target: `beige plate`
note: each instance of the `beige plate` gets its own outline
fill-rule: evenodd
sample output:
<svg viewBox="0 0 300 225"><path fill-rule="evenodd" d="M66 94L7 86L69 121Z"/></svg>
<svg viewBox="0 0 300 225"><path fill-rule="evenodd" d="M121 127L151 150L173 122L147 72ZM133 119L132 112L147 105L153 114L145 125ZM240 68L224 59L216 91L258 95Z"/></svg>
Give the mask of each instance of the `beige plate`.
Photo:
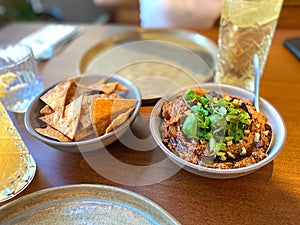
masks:
<svg viewBox="0 0 300 225"><path fill-rule="evenodd" d="M100 42L86 52L82 58L78 67L78 73L89 73L116 74L123 76L132 81L138 86L141 92L143 100L149 100L159 98L168 92L172 91L176 88L205 82L211 79L216 65L217 47L211 40L197 33L183 30L167 29L145 29L139 28L134 31L119 34Z"/></svg>
<svg viewBox="0 0 300 225"><path fill-rule="evenodd" d="M98 185L70 185L42 190L28 195L0 207L0 224L11 225L32 225L37 224L42 225L57 224L55 225L91 224L101 224L105 225L118 224L137 224L141 225L146 224L167 224L178 225L179 223L163 209L154 203L142 196L130 191L112 186Z"/></svg>

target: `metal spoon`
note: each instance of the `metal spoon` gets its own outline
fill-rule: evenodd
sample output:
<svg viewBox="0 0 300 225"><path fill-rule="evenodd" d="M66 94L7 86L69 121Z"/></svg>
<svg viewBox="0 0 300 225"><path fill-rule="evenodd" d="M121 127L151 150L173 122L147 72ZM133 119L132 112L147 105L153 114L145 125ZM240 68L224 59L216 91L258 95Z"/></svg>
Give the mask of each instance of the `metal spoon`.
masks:
<svg viewBox="0 0 300 225"><path fill-rule="evenodd" d="M254 95L253 104L256 109L257 113L258 112L260 111L259 104L259 97L260 79L260 67L259 58L257 54L255 54L253 55L254 73ZM270 126L271 136L272 134L271 139L268 148L265 152L268 153L272 145L273 139L274 139L274 135L272 127L270 124L266 124L264 125Z"/></svg>
<svg viewBox="0 0 300 225"><path fill-rule="evenodd" d="M254 54L253 58L254 70L254 97L253 104L258 112L260 111L259 106L259 96L260 78L260 67L259 58L257 54Z"/></svg>

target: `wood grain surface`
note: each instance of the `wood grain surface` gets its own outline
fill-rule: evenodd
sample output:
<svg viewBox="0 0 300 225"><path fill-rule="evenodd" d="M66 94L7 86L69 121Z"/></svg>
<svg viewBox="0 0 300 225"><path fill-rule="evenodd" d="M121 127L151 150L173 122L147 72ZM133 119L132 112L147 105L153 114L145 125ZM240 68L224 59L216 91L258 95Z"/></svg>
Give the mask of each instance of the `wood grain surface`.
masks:
<svg viewBox="0 0 300 225"><path fill-rule="evenodd" d="M277 29L272 44L261 82L261 96L271 103L280 113L284 119L287 131L287 137L286 142L281 152L275 160L252 174L237 179L221 180L208 179L189 173L182 169L171 173L175 168L171 165L154 168L150 167L165 159L163 153L153 144L148 127L152 106L142 107L139 115L132 127L132 131L141 142L138 149L134 149L127 144L116 142L109 146L105 152L98 155L89 154L85 155L70 153L65 153L49 147L32 137L25 129L22 114L10 114L25 142L36 161L37 165L36 175L31 184L20 194L10 201L39 190L51 187L74 184L103 184L112 185L130 190L149 198L167 211L181 223L185 225L204 224L241 224L245 225L264 224L299 224L300 206L300 151L299 147L300 129L300 94L300 63L283 45L283 41L289 37L300 36L300 29ZM51 85L60 80L76 74L76 67L85 51L101 40L117 33L133 29L134 27L111 25L102 26L96 25L83 25L84 33L58 50L51 60L39 63L39 68L46 87ZM43 24L23 23L13 23L0 30L0 43L17 41L26 35L44 25ZM218 29L196 31L217 42ZM110 166L108 170L104 166L106 157L110 157L112 161L117 163ZM118 170L120 162L127 165L128 170ZM139 168L138 173L131 170L134 166ZM98 157L97 163L93 160ZM170 172L169 176L163 177ZM160 175L163 179L159 180Z"/></svg>

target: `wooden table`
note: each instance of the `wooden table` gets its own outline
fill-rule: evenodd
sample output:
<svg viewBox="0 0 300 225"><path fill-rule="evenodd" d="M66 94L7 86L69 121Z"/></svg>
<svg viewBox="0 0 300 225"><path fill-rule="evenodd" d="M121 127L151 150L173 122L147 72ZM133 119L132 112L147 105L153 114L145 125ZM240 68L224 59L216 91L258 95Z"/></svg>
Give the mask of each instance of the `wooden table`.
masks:
<svg viewBox="0 0 300 225"><path fill-rule="evenodd" d="M81 154L65 153L49 147L29 135L24 126L22 114L10 114L14 121L24 140L37 163L37 170L34 180L24 191L12 200L36 191L47 188L73 184L100 184L113 185L133 191L150 199L166 210L180 222L186 224L299 224L300 206L300 152L299 148L300 126L300 94L300 63L282 44L284 39L295 36L300 36L300 29L278 29L275 34L261 83L261 95L277 108L284 119L287 131L287 137L285 145L278 157L272 162L252 174L237 179L221 180L208 179L180 170L172 176L152 184L146 185L141 181L144 175L155 180L157 174L135 174L135 184L123 180L123 183L117 182L109 177L97 173ZM52 59L39 64L40 71L46 88L61 79L76 75L76 67L84 52L99 41L114 34L132 29L134 27L111 25L102 26L96 25L83 25L84 33L60 49ZM164 156L157 147L149 151L135 151L124 146L119 141L108 147L108 152L118 160L129 165L147 166L160 161ZM0 43L17 41L31 32L41 27L44 24L26 23L13 23L0 30ZM150 136L148 127L149 117L152 107L142 107L140 113L133 127L140 135L141 140ZM218 33L217 29L197 31L216 42ZM160 169L157 173L165 172ZM117 173L125 171L114 171Z"/></svg>

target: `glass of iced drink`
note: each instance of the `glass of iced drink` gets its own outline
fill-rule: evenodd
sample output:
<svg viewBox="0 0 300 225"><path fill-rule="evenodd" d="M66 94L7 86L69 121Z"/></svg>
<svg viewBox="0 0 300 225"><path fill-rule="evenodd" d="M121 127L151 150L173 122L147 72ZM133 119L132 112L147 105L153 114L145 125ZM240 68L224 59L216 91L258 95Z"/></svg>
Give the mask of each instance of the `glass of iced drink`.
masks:
<svg viewBox="0 0 300 225"><path fill-rule="evenodd" d="M241 87L253 91L254 89L254 79L253 56L256 52L258 54L260 61L260 74L262 74L278 19L282 6L283 0L224 0L219 31L219 38L218 42L219 46L219 51L218 60L215 77L215 82L229 84Z"/></svg>
<svg viewBox="0 0 300 225"><path fill-rule="evenodd" d="M0 164L0 202L5 201L15 196L25 189L32 180L35 174L36 168L36 164L33 158L29 152L21 137L16 128L12 122L3 105L0 101Z"/></svg>
<svg viewBox="0 0 300 225"><path fill-rule="evenodd" d="M32 50L29 46L17 44L9 44L7 45L1 45L0 48L0 99L5 107L9 110L15 112L25 112L30 104L37 95L42 92L43 88L42 80L38 73L36 62L33 55Z"/></svg>

